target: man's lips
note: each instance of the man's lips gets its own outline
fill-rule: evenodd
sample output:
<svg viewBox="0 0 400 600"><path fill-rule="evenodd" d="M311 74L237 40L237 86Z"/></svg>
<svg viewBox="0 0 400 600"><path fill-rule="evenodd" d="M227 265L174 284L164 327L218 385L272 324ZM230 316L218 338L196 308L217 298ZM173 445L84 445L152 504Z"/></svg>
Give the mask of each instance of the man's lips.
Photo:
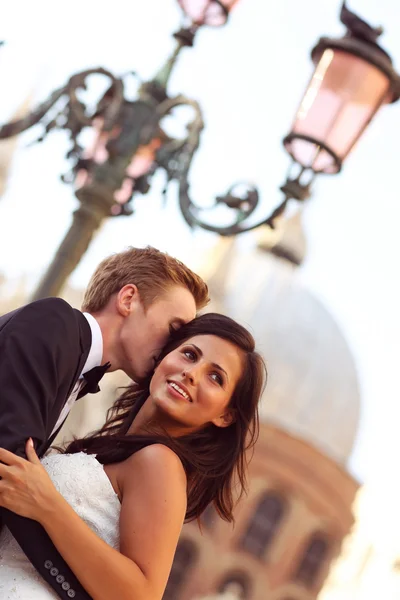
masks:
<svg viewBox="0 0 400 600"><path fill-rule="evenodd" d="M167 380L167 384L171 392L172 393L192 403L193 401L185 385L180 382L179 382L172 380Z"/></svg>

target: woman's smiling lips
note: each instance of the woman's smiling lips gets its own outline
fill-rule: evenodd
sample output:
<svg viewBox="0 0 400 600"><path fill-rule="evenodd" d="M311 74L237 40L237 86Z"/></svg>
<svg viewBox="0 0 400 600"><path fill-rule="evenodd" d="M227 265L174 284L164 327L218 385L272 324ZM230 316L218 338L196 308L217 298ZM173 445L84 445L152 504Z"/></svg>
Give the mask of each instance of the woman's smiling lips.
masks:
<svg viewBox="0 0 400 600"><path fill-rule="evenodd" d="M186 387L181 383L179 383L173 380L167 380L167 382L170 393L181 398L183 398L189 401L189 402L193 402L193 401Z"/></svg>

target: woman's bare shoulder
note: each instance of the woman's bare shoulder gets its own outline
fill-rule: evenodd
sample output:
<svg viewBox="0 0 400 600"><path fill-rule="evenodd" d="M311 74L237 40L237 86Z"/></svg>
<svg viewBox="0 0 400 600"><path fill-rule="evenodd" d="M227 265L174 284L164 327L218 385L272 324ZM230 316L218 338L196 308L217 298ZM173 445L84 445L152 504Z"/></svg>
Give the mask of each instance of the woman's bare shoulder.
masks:
<svg viewBox="0 0 400 600"><path fill-rule="evenodd" d="M167 478L170 483L172 477L177 483L180 482L186 486L186 475L181 461L175 452L164 444L158 443L149 445L134 453L121 465L122 469L122 476L126 483L133 480L132 475L136 474L139 478L145 474L147 478L155 479L160 483Z"/></svg>

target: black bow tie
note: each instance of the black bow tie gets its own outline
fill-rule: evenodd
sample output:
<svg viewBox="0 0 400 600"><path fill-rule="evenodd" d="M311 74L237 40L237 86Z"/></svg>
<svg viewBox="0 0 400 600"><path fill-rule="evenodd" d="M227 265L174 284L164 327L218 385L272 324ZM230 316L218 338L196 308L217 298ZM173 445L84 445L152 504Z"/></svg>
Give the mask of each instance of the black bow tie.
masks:
<svg viewBox="0 0 400 600"><path fill-rule="evenodd" d="M89 393L96 393L100 391L99 385L98 384L101 379L105 373L110 367L112 363L108 362L103 365L95 367L83 374L83 377L86 383L82 390L82 395Z"/></svg>

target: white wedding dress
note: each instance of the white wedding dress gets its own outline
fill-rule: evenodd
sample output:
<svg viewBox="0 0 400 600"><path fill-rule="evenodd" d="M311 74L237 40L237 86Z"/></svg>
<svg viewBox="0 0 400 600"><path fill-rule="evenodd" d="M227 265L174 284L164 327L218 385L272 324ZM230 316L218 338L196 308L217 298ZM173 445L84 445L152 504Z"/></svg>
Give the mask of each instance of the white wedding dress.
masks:
<svg viewBox="0 0 400 600"><path fill-rule="evenodd" d="M119 526L120 502L103 467L96 459L94 455L88 455L82 452L74 454L55 454L45 457L42 462L54 484L58 490L81 518L89 525L94 532L112 547L119 549ZM3 527L0 536L0 600L46 600L60 598L47 583L41 578L7 528ZM56 580L58 572L55 568L54 576Z"/></svg>

